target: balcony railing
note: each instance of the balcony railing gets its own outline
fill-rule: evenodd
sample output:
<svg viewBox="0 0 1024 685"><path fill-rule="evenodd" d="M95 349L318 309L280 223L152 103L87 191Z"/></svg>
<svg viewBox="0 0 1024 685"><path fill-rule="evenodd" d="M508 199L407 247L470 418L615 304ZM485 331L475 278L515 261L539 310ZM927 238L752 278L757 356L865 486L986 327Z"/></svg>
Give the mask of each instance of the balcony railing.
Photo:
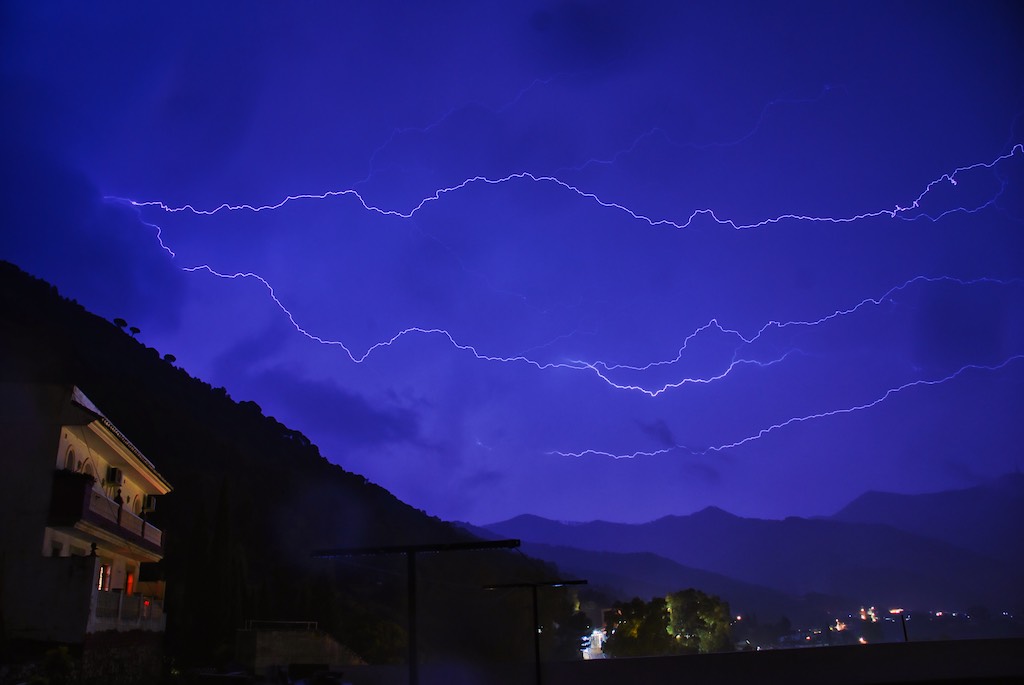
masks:
<svg viewBox="0 0 1024 685"><path fill-rule="evenodd" d="M132 630L136 629L162 631L166 623L162 600L138 594L127 595L119 591L96 591L95 600L94 619L89 621L92 631L107 630Z"/></svg>
<svg viewBox="0 0 1024 685"><path fill-rule="evenodd" d="M64 470L56 470L54 476L50 513L50 524L57 526L73 526L79 521L86 521L154 553L162 554L163 536L162 531L110 499L92 487L93 480L84 475Z"/></svg>

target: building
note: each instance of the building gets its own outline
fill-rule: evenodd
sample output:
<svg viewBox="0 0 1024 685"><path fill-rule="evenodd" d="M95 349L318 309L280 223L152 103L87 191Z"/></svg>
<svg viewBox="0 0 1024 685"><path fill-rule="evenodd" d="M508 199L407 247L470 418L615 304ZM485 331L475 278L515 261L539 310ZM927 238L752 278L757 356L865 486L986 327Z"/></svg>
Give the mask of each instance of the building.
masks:
<svg viewBox="0 0 1024 685"><path fill-rule="evenodd" d="M164 533L147 520L162 497L171 491L171 485L117 427L76 386L0 383L0 439L3 451L0 484L0 622L4 639L83 646L86 654L90 645L114 644L128 650L134 642L158 646L166 622L163 610L164 582L153 572L164 551Z"/></svg>

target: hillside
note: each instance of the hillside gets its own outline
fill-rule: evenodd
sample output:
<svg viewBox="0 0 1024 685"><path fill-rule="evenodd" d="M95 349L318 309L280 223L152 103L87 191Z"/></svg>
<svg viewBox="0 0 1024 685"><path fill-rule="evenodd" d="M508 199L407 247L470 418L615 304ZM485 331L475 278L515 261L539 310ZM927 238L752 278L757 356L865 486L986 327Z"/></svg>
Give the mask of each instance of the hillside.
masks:
<svg viewBox="0 0 1024 685"><path fill-rule="evenodd" d="M453 542L473 539L470 534L406 505L381 488L329 462L305 436L264 415L255 402L234 402L226 392L192 377L112 323L91 314L9 263L0 262L0 381L72 383L78 385L155 464L174 486L152 519L168 533L164 570L168 583L168 638L172 652L185 662L206 663L229 658L235 629L249 619L314 620L370 662L399 662L405 660L406 564L402 557L361 557L346 561L313 560L309 553L322 548ZM549 576L554 571L516 552L495 551L424 556L419 563L420 659L514 659L530 653L528 606L515 594L485 593L481 585ZM567 593L547 602L547 621L571 611ZM499 636L497 627L519 626Z"/></svg>

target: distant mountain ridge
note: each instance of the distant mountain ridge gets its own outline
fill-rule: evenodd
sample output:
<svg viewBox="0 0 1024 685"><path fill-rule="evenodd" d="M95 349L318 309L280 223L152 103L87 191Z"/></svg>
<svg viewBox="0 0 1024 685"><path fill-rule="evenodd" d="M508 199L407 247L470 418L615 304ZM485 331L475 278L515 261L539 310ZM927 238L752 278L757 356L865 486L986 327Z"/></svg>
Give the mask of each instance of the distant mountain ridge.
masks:
<svg viewBox="0 0 1024 685"><path fill-rule="evenodd" d="M830 518L839 521L884 524L923 536L933 538L1019 566L1024 564L1024 473L1011 473L974 487L936 493L909 495L870 491L853 500Z"/></svg>
<svg viewBox="0 0 1024 685"><path fill-rule="evenodd" d="M1014 516L1024 505L1024 478L1014 474L981 486L931 495L907 496L873 493L857 498L833 517L768 520L740 517L713 506L686 516L668 516L639 525L594 521L566 525L528 514L483 527L494 534L514 536L552 549L533 548L538 556L596 576L613 570L620 575L620 587L639 586L656 578L664 582L664 560L678 564L680 583L686 579L686 569L705 571L746 584L765 587L783 595L845 597L857 602L910 605L920 608L959 606L1020 607L1024 602L1024 574L1015 559L1020 553L1024 516ZM645 562L635 556L636 568L631 572L612 558L573 556L568 550L610 554L653 554L661 559Z"/></svg>

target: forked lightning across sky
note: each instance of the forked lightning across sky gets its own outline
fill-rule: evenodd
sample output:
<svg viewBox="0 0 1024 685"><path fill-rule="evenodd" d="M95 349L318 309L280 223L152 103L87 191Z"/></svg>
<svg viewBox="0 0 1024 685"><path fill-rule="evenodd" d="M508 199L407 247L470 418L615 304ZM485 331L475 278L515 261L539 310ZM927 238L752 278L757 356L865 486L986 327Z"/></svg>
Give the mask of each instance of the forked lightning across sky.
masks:
<svg viewBox="0 0 1024 685"><path fill-rule="evenodd" d="M770 320L754 331L744 332L714 318L685 337L674 357L634 365L602 360L543 361L523 354L504 355L486 352L439 326L408 326L358 352L343 341L325 338L305 328L276 294L273 285L260 275L252 272L223 273L209 264L182 267L188 273L204 272L225 279L251 279L260 283L297 332L316 343L337 347L354 363L361 364L380 351L410 336L441 336L455 349L483 362L527 365L541 371L562 370L584 373L617 391L634 392L653 398L691 384L708 384L724 379L740 367L767 367L782 363L801 350L789 349L762 360L741 351L768 333L792 327L817 327L889 301L895 294L914 285L945 283L967 288L980 285L1020 286L1020 279L973 278L964 279L948 275L918 275L879 293L811 319L786 321ZM878 218L936 222L949 214L978 212L996 202L1002 190L977 204L943 207L927 212L921 207L929 194L942 184L955 189L961 178L973 172L995 169L999 165L1024 154L1024 144L1016 144L996 158L954 168L928 183L917 195L905 203L844 216L825 216L790 213L760 219L752 223L740 223L720 215L712 208L693 209L685 219L656 218L618 202L608 200L557 177L522 171L499 177L471 176L456 184L437 189L405 211L373 204L354 188L288 196L270 204L222 204L205 210L190 204L174 206L158 200L141 201L108 196L107 200L128 205L140 213L148 209L170 214L186 213L208 218L226 212L273 212L291 203L317 201L347 196L355 200L366 212L408 220L433 203L452 197L473 184L496 186L520 182L550 185L607 210L618 212L653 228L687 229L700 219L735 230L759 229L785 222L848 224ZM998 371L1024 357L1017 353L994 365L967 364L942 378L914 380L890 389L872 401L791 418L761 429L739 440L696 451L681 445L658 450L619 454L597 449L568 452L552 450L548 454L620 458L648 456L681 450L697 454L716 452L740 446L794 424L869 409L908 389L947 383L970 371ZM627 383L616 380L616 372L641 373L681 363L690 344L701 335L714 331L735 340L731 360L717 372L704 376L683 376L667 382ZM153 228L160 246L174 258L173 248L164 242L159 224L145 221L145 225Z"/></svg>

